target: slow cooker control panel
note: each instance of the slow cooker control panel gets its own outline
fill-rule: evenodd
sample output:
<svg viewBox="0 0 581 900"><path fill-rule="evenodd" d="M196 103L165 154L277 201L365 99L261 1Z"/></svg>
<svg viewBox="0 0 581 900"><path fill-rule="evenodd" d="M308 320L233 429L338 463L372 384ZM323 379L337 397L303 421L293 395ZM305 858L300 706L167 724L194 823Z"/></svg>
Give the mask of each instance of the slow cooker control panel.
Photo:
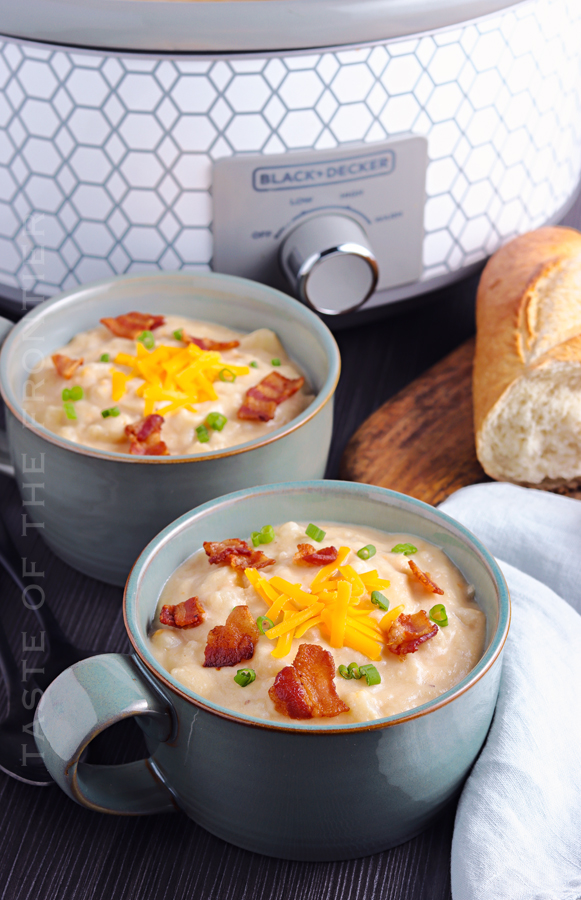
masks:
<svg viewBox="0 0 581 900"><path fill-rule="evenodd" d="M335 315L352 311L363 305L373 292L413 282L421 276L427 152L427 140L421 136L402 135L381 143L345 146L336 150L302 151L278 155L240 156L220 160L214 165L213 188L214 214L214 270L257 280L291 292L320 313Z"/></svg>

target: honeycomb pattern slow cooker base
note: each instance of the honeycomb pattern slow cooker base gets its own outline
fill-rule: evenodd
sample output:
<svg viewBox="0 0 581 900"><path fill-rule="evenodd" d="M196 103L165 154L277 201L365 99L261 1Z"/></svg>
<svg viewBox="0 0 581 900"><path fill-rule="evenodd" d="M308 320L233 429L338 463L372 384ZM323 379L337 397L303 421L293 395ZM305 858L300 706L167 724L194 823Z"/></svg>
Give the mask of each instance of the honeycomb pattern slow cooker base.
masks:
<svg viewBox="0 0 581 900"><path fill-rule="evenodd" d="M422 289L461 274L513 235L545 223L567 204L578 185L581 164L581 5L578 0L528 0L493 16L430 34L361 47L290 53L213 57L83 51L9 39L0 44L0 283L49 294L116 273L165 269L209 269L212 257L212 163L222 156L249 152L268 154L303 148L327 149L353 141L373 142L404 131L427 136L429 144Z"/></svg>

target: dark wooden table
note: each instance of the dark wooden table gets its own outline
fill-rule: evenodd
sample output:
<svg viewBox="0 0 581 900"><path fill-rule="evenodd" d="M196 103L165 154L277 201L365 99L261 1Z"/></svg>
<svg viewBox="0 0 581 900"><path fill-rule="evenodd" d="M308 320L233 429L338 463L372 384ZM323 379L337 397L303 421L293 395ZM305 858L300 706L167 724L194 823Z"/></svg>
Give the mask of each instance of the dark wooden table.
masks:
<svg viewBox="0 0 581 900"><path fill-rule="evenodd" d="M306 863L275 860L246 852L217 839L180 814L133 818L99 815L74 804L57 787L33 788L0 774L0 900L100 900L107 897L134 900L332 900L450 900L449 857L455 810L451 806L431 829L402 846L372 857L340 863ZM344 369L337 392L335 429L327 476L336 478L343 448L354 431L375 409L474 332L474 300L477 276L429 297L422 306L379 321L337 332ZM36 563L36 570L45 572L46 597L73 642L100 652L127 652L129 648L122 621L121 590L84 577L57 559L36 535L21 536L21 510L15 482L0 475L0 508L22 556ZM91 761L109 763L137 759L145 753L138 728L129 721L111 729L91 744ZM11 581L0 571L0 610L17 660L22 660L22 632L35 633L36 625L31 613L25 610ZM581 225L580 201L565 219L566 224ZM5 713L4 698L0 696L0 717ZM345 821L345 828L357 828L357 822Z"/></svg>

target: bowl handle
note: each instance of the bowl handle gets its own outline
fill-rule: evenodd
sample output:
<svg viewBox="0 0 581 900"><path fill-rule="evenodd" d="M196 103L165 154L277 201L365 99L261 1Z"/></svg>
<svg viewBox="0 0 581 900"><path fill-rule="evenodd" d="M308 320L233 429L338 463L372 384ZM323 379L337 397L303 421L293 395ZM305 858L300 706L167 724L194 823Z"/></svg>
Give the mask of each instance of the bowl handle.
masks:
<svg viewBox="0 0 581 900"><path fill-rule="evenodd" d="M169 789L165 785L151 759L116 765L92 765L80 761L82 753L95 736L114 723L132 716L144 717L139 724L152 740L167 741L173 732L173 711L169 702L150 681L134 657L118 654L104 654L82 660L63 672L51 683L38 704L34 725L34 732L38 749L49 772L65 793L80 804L96 811L126 815L138 815L174 811L178 808Z"/></svg>

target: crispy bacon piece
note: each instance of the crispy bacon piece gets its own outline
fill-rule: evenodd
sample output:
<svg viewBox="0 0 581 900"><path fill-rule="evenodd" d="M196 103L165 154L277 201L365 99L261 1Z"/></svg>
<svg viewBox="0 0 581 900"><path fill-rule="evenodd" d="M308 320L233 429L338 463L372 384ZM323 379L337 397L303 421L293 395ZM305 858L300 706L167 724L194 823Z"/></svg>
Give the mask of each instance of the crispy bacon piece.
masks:
<svg viewBox="0 0 581 900"><path fill-rule="evenodd" d="M301 644L292 666L288 666L278 672L269 694L278 712L293 719L304 719L318 717L333 717L350 710L337 694L334 682L335 668L333 656L321 646L314 644Z"/></svg>
<svg viewBox="0 0 581 900"><path fill-rule="evenodd" d="M433 593L443 595L444 591L434 582L428 577L427 573L425 573L417 566L413 560L409 560L408 563L411 570L414 575L423 585L425 587Z"/></svg>
<svg viewBox="0 0 581 900"><path fill-rule="evenodd" d="M415 652L419 647L423 643L436 635L439 629L437 625L431 622L423 609L412 615L400 614L391 627L387 634L386 641L389 650L396 655L401 656Z"/></svg>
<svg viewBox="0 0 581 900"><path fill-rule="evenodd" d="M247 391L243 402L237 414L239 419L268 421L274 418L277 406L296 393L304 385L304 378L289 379L276 372L272 372Z"/></svg>
<svg viewBox="0 0 581 900"><path fill-rule="evenodd" d="M260 569L274 564L275 560L269 558L261 551L250 548L246 541L235 538L217 542L204 542L203 546L211 564L234 567L238 569L253 568Z"/></svg>
<svg viewBox="0 0 581 900"><path fill-rule="evenodd" d="M218 542L203 542L204 549L209 559L210 564L221 565L230 565L230 558L234 555L244 555L249 556L251 552L246 541L234 538Z"/></svg>
<svg viewBox="0 0 581 900"><path fill-rule="evenodd" d="M182 341L187 344L194 344L201 349L205 351L224 351L236 348L241 344L238 340L226 341L223 342L214 340L210 338L199 338L190 336L186 332L182 332Z"/></svg>
<svg viewBox="0 0 581 900"><path fill-rule="evenodd" d="M71 379L73 375L84 362L84 358L77 359L69 358L67 355L55 354L51 358L58 375L67 379Z"/></svg>
<svg viewBox="0 0 581 900"><path fill-rule="evenodd" d="M215 627L209 632L206 645L204 667L212 667L233 666L244 660L251 659L260 636L261 635L247 605L242 605L234 608L227 618L225 625Z"/></svg>
<svg viewBox="0 0 581 900"><path fill-rule="evenodd" d="M161 439L161 431L164 421L163 417L156 414L152 414L137 422L126 426L125 432L130 441L130 454L139 455L149 455L153 456L170 455L167 446Z"/></svg>
<svg viewBox="0 0 581 900"><path fill-rule="evenodd" d="M334 562L338 556L338 552L336 548L332 546L330 547L317 549L308 543L301 543L297 545L297 552L294 557L293 562L298 565L313 566L323 566Z"/></svg>
<svg viewBox="0 0 581 900"><path fill-rule="evenodd" d="M137 312L128 312L130 313L120 315L114 318L109 317L100 319L101 323L105 325L115 336L124 338L135 339L138 335L144 331L152 331L165 323L165 317L159 316Z"/></svg>
<svg viewBox="0 0 581 900"><path fill-rule="evenodd" d="M181 603L174 605L163 605L160 615L160 623L166 625L181 628L191 628L199 626L203 622L205 615L205 611L197 597L194 596Z"/></svg>
<svg viewBox="0 0 581 900"><path fill-rule="evenodd" d="M260 569L274 564L275 560L268 558L261 550L252 550L249 556L241 555L233 555L230 559L230 566L237 569L253 568Z"/></svg>

